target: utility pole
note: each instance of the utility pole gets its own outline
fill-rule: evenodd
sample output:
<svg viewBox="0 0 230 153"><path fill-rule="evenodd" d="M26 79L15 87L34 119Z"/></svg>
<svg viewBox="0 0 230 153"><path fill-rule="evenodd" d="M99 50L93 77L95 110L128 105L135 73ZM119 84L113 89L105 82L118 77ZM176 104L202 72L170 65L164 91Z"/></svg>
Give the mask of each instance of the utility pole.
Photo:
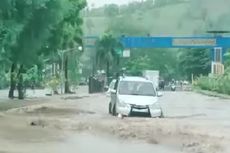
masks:
<svg viewBox="0 0 230 153"><path fill-rule="evenodd" d="M213 58L212 60L211 67L211 74L220 75L224 74L224 63L223 65L224 61L223 59L224 53L224 48L220 47L221 46L217 46L215 47L211 50ZM207 33L213 34L214 38L216 39L223 36L223 34L230 33L230 31L219 31L213 30L215 31L207 31Z"/></svg>
<svg viewBox="0 0 230 153"><path fill-rule="evenodd" d="M65 80L66 82L64 75L65 73L64 70L65 72L64 67L64 62L65 54L68 52L73 51L77 52L78 51L82 51L83 49L83 47L81 46L76 47L78 48L74 48L63 50L58 50L58 53L61 58L61 94L64 94Z"/></svg>

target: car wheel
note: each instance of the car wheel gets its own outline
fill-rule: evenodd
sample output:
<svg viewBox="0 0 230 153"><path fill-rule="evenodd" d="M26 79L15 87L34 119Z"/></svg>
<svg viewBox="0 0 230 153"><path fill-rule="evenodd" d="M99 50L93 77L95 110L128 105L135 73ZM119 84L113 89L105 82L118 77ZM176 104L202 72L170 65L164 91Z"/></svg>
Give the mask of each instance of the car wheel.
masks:
<svg viewBox="0 0 230 153"><path fill-rule="evenodd" d="M112 105L110 101L109 106L109 114L112 114L111 107L112 109Z"/></svg>
<svg viewBox="0 0 230 153"><path fill-rule="evenodd" d="M116 116L117 114L116 109L116 105L114 105L113 110L112 114L113 112L113 116Z"/></svg>

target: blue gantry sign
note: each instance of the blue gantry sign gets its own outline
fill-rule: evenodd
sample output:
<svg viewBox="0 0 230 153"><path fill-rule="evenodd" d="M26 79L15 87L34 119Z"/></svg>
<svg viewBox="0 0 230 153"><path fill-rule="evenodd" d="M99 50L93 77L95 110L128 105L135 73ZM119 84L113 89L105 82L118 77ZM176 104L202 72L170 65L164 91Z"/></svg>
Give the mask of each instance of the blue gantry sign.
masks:
<svg viewBox="0 0 230 153"><path fill-rule="evenodd" d="M219 62L223 62L225 52L226 53L226 48L230 48L230 37L226 37L218 36L214 37L210 36L198 36L178 37L148 37L150 36L142 37L134 37L136 36L129 37L125 36L120 38L120 42L122 43L123 47L127 49L138 48L206 48L211 49L211 53L212 61L219 61L216 59L220 59ZM95 48L96 41L100 38L97 36L86 36L88 37L84 37L84 47L89 48ZM221 51L219 53L218 49L219 47Z"/></svg>
<svg viewBox="0 0 230 153"><path fill-rule="evenodd" d="M212 48L219 47L226 48L230 48L230 37L122 37L120 40L124 47L125 48Z"/></svg>

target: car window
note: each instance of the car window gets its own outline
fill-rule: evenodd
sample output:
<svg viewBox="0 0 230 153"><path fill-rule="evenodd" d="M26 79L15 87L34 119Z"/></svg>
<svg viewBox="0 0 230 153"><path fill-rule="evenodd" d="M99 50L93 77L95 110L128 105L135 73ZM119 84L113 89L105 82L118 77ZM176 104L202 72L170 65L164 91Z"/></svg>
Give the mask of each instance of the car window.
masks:
<svg viewBox="0 0 230 153"><path fill-rule="evenodd" d="M155 91L152 83L148 82L143 82L139 81L141 82L133 81L121 81L119 84L119 94L122 95L132 95L149 96L156 96L156 92Z"/></svg>

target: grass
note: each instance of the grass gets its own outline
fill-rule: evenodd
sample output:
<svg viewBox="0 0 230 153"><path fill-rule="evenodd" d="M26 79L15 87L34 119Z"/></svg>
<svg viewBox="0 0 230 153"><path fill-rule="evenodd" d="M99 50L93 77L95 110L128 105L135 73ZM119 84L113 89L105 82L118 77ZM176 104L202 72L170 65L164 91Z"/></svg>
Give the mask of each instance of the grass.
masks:
<svg viewBox="0 0 230 153"><path fill-rule="evenodd" d="M202 90L202 89L198 87L194 87L193 90L194 92L204 95L212 97L216 97L224 99L230 99L230 95L220 93L208 90Z"/></svg>

